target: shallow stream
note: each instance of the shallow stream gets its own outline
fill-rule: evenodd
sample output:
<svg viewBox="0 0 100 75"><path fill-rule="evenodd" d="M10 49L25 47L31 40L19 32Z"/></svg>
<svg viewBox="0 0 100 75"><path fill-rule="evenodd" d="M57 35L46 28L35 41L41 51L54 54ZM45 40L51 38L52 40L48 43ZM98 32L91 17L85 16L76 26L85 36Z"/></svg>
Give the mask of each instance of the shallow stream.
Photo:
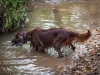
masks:
<svg viewBox="0 0 100 75"><path fill-rule="evenodd" d="M56 58L56 56L48 53L47 51L45 54L35 52L35 50L31 49L30 48L29 43L24 45L25 46L12 46L10 41L14 38L15 34L21 31L28 31L33 29L37 27L40 27L46 29L56 27L64 27L71 30L82 33L87 31L89 28L91 31L93 30L99 26L100 26L100 1L98 0L89 0L91 1L79 0L77 1L73 0L69 1L65 0L45 0L45 4L44 2L38 2L40 1L35 2L33 1L28 7L29 10L31 10L28 14L28 16L29 22L24 25L23 26L22 24L23 28L18 30L18 31L7 34L4 34L0 33L0 75L55 75L56 68L61 65L67 65L71 64L71 51L70 54L69 54L62 59ZM47 50L52 50L52 48L51 48Z"/></svg>

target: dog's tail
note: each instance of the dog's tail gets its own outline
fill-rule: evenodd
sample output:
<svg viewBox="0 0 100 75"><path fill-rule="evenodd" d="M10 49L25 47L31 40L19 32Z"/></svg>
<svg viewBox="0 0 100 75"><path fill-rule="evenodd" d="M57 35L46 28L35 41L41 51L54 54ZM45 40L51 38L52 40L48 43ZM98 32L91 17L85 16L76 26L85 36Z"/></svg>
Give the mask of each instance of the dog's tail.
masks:
<svg viewBox="0 0 100 75"><path fill-rule="evenodd" d="M89 39L92 35L91 31L89 29L88 32L83 34L78 34L78 37L76 38L78 42L83 42Z"/></svg>

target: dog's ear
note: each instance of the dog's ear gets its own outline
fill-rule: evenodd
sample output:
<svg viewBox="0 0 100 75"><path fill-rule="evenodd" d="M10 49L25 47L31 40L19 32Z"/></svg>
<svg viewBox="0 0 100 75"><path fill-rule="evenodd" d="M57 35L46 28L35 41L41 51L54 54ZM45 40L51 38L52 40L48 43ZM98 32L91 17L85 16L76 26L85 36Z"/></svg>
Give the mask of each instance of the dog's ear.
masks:
<svg viewBox="0 0 100 75"><path fill-rule="evenodd" d="M23 33L17 33L15 37L18 39L23 39Z"/></svg>

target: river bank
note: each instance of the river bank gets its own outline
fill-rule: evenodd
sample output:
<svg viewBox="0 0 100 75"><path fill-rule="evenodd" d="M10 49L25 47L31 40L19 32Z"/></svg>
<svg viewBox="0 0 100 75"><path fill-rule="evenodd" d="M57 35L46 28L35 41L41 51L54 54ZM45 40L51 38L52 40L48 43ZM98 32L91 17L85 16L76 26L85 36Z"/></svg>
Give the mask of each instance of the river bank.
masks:
<svg viewBox="0 0 100 75"><path fill-rule="evenodd" d="M82 55L78 54L78 57L80 58L73 60L73 63L71 65L67 66L66 65L62 66L58 66L57 69L57 75L100 75L100 40L99 42L100 36L100 27L97 28L92 32L93 34L91 38L90 37L89 41L87 41L84 45L85 48L83 48L84 50L87 49L87 53L82 52L84 53Z"/></svg>

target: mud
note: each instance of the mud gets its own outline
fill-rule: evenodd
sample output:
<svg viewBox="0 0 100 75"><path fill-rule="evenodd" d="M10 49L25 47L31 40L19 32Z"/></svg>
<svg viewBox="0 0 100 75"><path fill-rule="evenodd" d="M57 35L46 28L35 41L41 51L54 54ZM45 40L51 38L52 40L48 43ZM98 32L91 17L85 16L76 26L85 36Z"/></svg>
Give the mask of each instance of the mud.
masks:
<svg viewBox="0 0 100 75"><path fill-rule="evenodd" d="M62 66L58 66L57 71L57 73L55 74L60 75L100 75L100 41L99 43L100 35L100 27L99 27L93 31L93 34L89 41L84 44L85 47L84 48L82 52L84 53L82 54L78 53L78 59L75 59L74 57L74 61L72 57L72 59L73 63L71 65L65 66L67 65ZM85 54L84 51L86 47L87 52ZM74 53L74 55L77 55L77 53ZM79 51L81 49L80 47Z"/></svg>

